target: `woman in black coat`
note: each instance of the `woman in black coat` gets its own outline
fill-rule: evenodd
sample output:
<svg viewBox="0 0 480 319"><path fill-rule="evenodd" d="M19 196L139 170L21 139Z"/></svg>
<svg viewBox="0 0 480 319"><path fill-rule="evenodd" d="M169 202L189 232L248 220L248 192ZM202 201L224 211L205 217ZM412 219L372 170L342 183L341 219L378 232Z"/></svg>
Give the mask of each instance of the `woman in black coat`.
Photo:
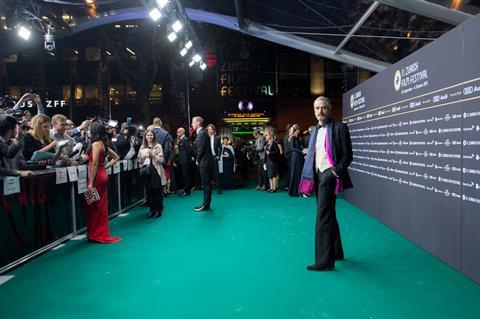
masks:
<svg viewBox="0 0 480 319"><path fill-rule="evenodd" d="M278 188L279 174L279 169L281 157L279 145L275 140L275 135L273 127L266 127L265 130L264 135L266 139L266 143L264 147L266 155L264 168L266 169L269 180L270 186L269 192L276 193Z"/></svg>

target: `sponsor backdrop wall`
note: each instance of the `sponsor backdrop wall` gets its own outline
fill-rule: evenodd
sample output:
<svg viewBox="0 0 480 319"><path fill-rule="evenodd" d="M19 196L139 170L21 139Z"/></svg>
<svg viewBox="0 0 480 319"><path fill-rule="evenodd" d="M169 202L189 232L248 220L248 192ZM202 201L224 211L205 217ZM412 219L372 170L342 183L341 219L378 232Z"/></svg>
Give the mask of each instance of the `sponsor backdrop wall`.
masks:
<svg viewBox="0 0 480 319"><path fill-rule="evenodd" d="M480 283L480 65L479 61L480 51L480 15L454 29L435 41L343 95L343 121L349 125L352 140L354 159L350 169L354 185L353 189L346 191L345 198L456 269Z"/></svg>

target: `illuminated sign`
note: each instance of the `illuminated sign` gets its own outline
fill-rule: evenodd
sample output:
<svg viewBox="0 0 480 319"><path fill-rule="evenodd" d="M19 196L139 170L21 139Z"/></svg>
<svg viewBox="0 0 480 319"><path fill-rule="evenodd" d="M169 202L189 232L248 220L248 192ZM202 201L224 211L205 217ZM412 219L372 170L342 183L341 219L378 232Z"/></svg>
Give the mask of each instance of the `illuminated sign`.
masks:
<svg viewBox="0 0 480 319"><path fill-rule="evenodd" d="M273 75L267 72L262 72L262 66L260 61L252 60L246 60L244 61L220 61L218 64L218 83L219 95L223 97L270 97L275 95L275 90L273 85L274 79Z"/></svg>
<svg viewBox="0 0 480 319"><path fill-rule="evenodd" d="M266 113L261 112L263 113L230 113L229 112L228 117L237 118L258 118L266 115L264 114Z"/></svg>
<svg viewBox="0 0 480 319"><path fill-rule="evenodd" d="M46 100L46 107L49 108L56 108L58 107L62 108L67 105L65 100ZM31 108L34 106L34 102L32 101L29 101L25 102L19 107L24 108Z"/></svg>

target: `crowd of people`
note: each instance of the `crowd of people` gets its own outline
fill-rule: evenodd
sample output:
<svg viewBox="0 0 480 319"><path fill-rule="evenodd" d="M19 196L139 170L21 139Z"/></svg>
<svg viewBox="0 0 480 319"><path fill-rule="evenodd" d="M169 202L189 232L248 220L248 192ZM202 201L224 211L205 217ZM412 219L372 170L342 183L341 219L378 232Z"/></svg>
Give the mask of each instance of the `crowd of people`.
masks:
<svg viewBox="0 0 480 319"><path fill-rule="evenodd" d="M352 160L351 142L346 124L333 122L330 118L332 106L328 98L320 97L314 101L314 110L319 124L310 127L302 135L299 124L287 125L283 143L279 141L273 126L253 131L254 141L237 145L237 151L233 146L228 136L219 137L214 124L205 125L203 118L195 116L188 128L178 126L175 139L158 116L145 128L132 125L130 118L118 128L118 122L96 118L84 120L79 126L62 114L56 114L51 118L45 114L41 100L37 94L25 94L11 109L2 109L0 116L0 175L30 177L35 171L53 167L62 167L88 163L87 212L87 236L90 241L102 243L113 243L122 239L110 236L108 225L108 170L119 160L137 160L140 165L140 178L145 182L147 203L150 208L146 218L158 218L163 215L163 197L181 190L179 196L189 196L195 188L203 189L203 202L193 210L200 212L211 210L212 189L215 185L219 195L226 189L235 189L235 165L239 164L242 177L249 177L250 167L256 167L258 182L255 190L273 193L279 191L280 175L284 177L284 187L290 196L305 196L315 193L317 197L316 248L316 262L308 270L333 270L335 260L343 260L343 253L337 220L335 214L335 197L337 192L352 186L346 169ZM37 105L38 113L33 117L29 109L22 112L22 107L25 103Z"/></svg>

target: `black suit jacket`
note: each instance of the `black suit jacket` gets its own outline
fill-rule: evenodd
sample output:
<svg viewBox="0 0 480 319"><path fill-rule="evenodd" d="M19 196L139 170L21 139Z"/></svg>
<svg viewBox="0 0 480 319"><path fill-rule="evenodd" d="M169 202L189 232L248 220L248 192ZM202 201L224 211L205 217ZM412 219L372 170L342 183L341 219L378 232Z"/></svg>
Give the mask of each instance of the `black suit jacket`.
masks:
<svg viewBox="0 0 480 319"><path fill-rule="evenodd" d="M196 146L196 159L198 163L200 168L207 168L212 167L213 163L213 157L210 144L210 138L204 128L202 128L197 135L195 142Z"/></svg>
<svg viewBox="0 0 480 319"><path fill-rule="evenodd" d="M342 181L343 189L347 189L353 187L348 171L348 168L351 163L353 159L352 147L350 135L348 127L345 123L337 122L332 122L332 136L330 140L330 149L334 151L335 165L334 170L339 176ZM316 128L311 135L319 133Z"/></svg>
<svg viewBox="0 0 480 319"><path fill-rule="evenodd" d="M216 156L214 157L218 160L220 159L222 146L220 137L218 136L214 136L214 148ZM210 139L210 135L209 138ZM209 141L210 144L210 140Z"/></svg>
<svg viewBox="0 0 480 319"><path fill-rule="evenodd" d="M178 164L182 165L186 165L191 162L192 152L192 147L191 147L189 139L185 136L183 136L177 143L178 150L178 154L176 154L176 160Z"/></svg>

